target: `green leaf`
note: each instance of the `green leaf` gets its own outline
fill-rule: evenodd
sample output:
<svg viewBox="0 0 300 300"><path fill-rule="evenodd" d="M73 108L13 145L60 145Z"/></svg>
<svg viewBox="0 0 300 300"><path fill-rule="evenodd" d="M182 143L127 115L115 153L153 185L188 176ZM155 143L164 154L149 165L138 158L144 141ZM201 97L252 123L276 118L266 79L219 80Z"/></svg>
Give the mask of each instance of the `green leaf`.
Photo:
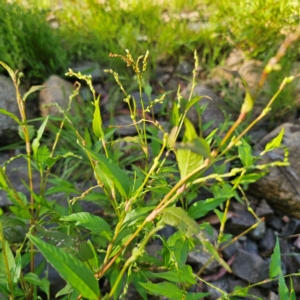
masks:
<svg viewBox="0 0 300 300"><path fill-rule="evenodd" d="M146 278L144 274L140 270L137 272L131 272L130 276L133 283L136 289L141 296L143 300L147 300L148 299L146 290L139 284L142 283L146 283Z"/></svg>
<svg viewBox="0 0 300 300"><path fill-rule="evenodd" d="M248 167L252 165L253 163L253 158L252 154L251 147L245 140L242 140L242 144L238 146L238 149L239 157L244 167Z"/></svg>
<svg viewBox="0 0 300 300"><path fill-rule="evenodd" d="M21 120L16 116L13 114L4 109L0 108L0 113L4 114L5 115L6 115L11 118L15 121L20 125L22 124Z"/></svg>
<svg viewBox="0 0 300 300"><path fill-rule="evenodd" d="M92 124L93 130L95 134L99 139L103 139L104 133L103 135L102 126L102 120L100 110L100 94L96 100L95 99L94 106L95 107Z"/></svg>
<svg viewBox="0 0 300 300"><path fill-rule="evenodd" d="M58 160L62 158L73 157L80 159L81 159L83 158L71 152L68 152L64 154L60 154L56 156L51 158L49 157L47 160L47 166L51 168Z"/></svg>
<svg viewBox="0 0 300 300"><path fill-rule="evenodd" d="M195 153L190 150L184 150L178 149L176 155L176 157L180 173L181 179L185 178L188 175L203 164L203 156Z"/></svg>
<svg viewBox="0 0 300 300"><path fill-rule="evenodd" d="M81 226L87 229L96 234L100 235L104 237L108 240L110 241L112 236L112 232L109 226L105 220L98 216L85 212L78 212L80 213L75 213L65 217L59 219L62 221L75 221L75 225L77 226Z"/></svg>
<svg viewBox="0 0 300 300"><path fill-rule="evenodd" d="M26 234L30 240L41 252L45 257L53 266L66 281L84 297L90 299L98 299L100 296L100 294L98 282L95 278L93 272L83 263L74 256L55 246L49 244L43 241L37 237L30 234Z"/></svg>
<svg viewBox="0 0 300 300"><path fill-rule="evenodd" d="M144 221L146 215L148 215L149 211L150 211L154 210L155 206L148 206L146 207L141 207L134 209L126 214L126 215L123 222L122 227L126 226L127 227L134 225L137 225L143 221Z"/></svg>
<svg viewBox="0 0 300 300"><path fill-rule="evenodd" d="M190 142L197 138L198 138L198 136L194 126L191 121L187 118L186 117L184 121L185 129L184 137L183 141L186 142Z"/></svg>
<svg viewBox="0 0 300 300"><path fill-rule="evenodd" d="M2 67L6 69L10 76L13 81L17 80L16 79L15 73L14 72L8 65L1 61L0 60L0 65L4 66Z"/></svg>
<svg viewBox="0 0 300 300"><path fill-rule="evenodd" d="M289 300L296 300L296 299L295 291L293 285L293 280L291 276L290 279L290 295Z"/></svg>
<svg viewBox="0 0 300 300"><path fill-rule="evenodd" d="M195 104L199 102L199 100L200 100L205 97L205 98L209 98L210 97L201 96L197 96L193 98L188 102L187 103L185 109L185 110L187 113L189 109Z"/></svg>
<svg viewBox="0 0 300 300"><path fill-rule="evenodd" d="M178 105L174 102L172 110L172 116L171 121L172 119L172 125L177 127L179 123L179 109Z"/></svg>
<svg viewBox="0 0 300 300"><path fill-rule="evenodd" d="M244 100L244 102L241 109L241 113L246 113L246 114L250 112L252 110L254 102L252 97L248 88L246 88L246 94Z"/></svg>
<svg viewBox="0 0 300 300"><path fill-rule="evenodd" d="M41 281L39 277L34 273L27 273L26 275L25 273L24 280L27 282L37 286L41 285Z"/></svg>
<svg viewBox="0 0 300 300"><path fill-rule="evenodd" d="M284 134L284 128L283 126L280 132L271 142L267 143L264 150L260 155L264 155L265 153L274 149L280 147Z"/></svg>
<svg viewBox="0 0 300 300"><path fill-rule="evenodd" d="M36 157L37 152L40 145L40 139L41 139L45 128L49 118L49 116L47 116L40 127L37 132L37 137L33 140L32 144L33 154L34 152L34 157Z"/></svg>
<svg viewBox="0 0 300 300"><path fill-rule="evenodd" d="M228 199L226 198L228 197L224 197L220 198L210 198L204 201L198 201L194 203L190 206L188 210L188 214L191 218L196 219L200 218L204 216L210 211L211 211L221 204Z"/></svg>
<svg viewBox="0 0 300 300"><path fill-rule="evenodd" d="M189 253L189 244L188 240L184 239L181 239L176 241L174 247L172 247L173 253L175 257L179 268L183 267L185 265L188 253Z"/></svg>
<svg viewBox="0 0 300 300"><path fill-rule="evenodd" d="M28 96L33 93L37 91L39 91L46 88L45 86L31 86L33 87L29 87L31 88L23 95L22 100L25 102Z"/></svg>
<svg viewBox="0 0 300 300"><path fill-rule="evenodd" d="M31 214L28 209L24 209L24 207L13 206L9 206L9 208L14 214L14 215L23 219L30 219L32 218Z"/></svg>
<svg viewBox="0 0 300 300"><path fill-rule="evenodd" d="M32 139L35 133L35 129L34 126L30 125L27 125L27 127L29 139L30 140ZM19 125L18 128L18 133L20 137L24 140L25 140L24 132L23 129L21 125Z"/></svg>
<svg viewBox="0 0 300 300"><path fill-rule="evenodd" d="M46 145L42 145L44 146L38 148L36 154L35 152L35 157L38 162L40 163L42 170L47 166L47 163L50 156L50 152L47 146Z"/></svg>
<svg viewBox="0 0 300 300"><path fill-rule="evenodd" d="M152 276L156 278L161 278L177 283L183 283L196 284L196 281L193 275L193 272L191 266L186 265L184 266L178 270L174 269L166 272L152 273Z"/></svg>
<svg viewBox="0 0 300 300"><path fill-rule="evenodd" d="M5 252L6 256L4 258L4 251L1 251L0 254L0 274L5 274L7 279L8 275L9 276L13 278L14 281L16 277L15 274L16 266L15 259L9 245L9 243L5 240L1 242L2 246L4 242ZM0 229L2 232L1 223L0 225Z"/></svg>
<svg viewBox="0 0 300 300"><path fill-rule="evenodd" d="M176 144L176 148L179 149L189 150L204 157L211 157L210 148L208 144L204 138L199 137L190 142Z"/></svg>
<svg viewBox="0 0 300 300"><path fill-rule="evenodd" d="M224 198L229 199L227 198L235 197L236 196L236 192L233 190L232 186L228 183L225 182L220 185L213 185L211 189L212 192L214 196L214 198Z"/></svg>
<svg viewBox="0 0 300 300"><path fill-rule="evenodd" d="M282 273L281 271L279 274L279 288L278 286L279 298L282 299L289 299L289 291Z"/></svg>
<svg viewBox="0 0 300 300"><path fill-rule="evenodd" d="M190 217L188 215L182 208L178 207L168 207L162 210L163 217L162 215L162 221L169 225L170 225L177 228L185 234L188 238L191 237L199 232L199 227L197 223Z"/></svg>
<svg viewBox="0 0 300 300"><path fill-rule="evenodd" d="M183 294L179 288L175 285L171 283L167 282L157 283L159 284L149 283L144 283L140 282L139 284L152 294L157 295L165 296L171 300L178 300L183 298Z"/></svg>
<svg viewBox="0 0 300 300"><path fill-rule="evenodd" d="M120 193L124 198L128 198L129 188L129 180L125 172L116 165L112 160L107 158L103 155L96 153L89 149L85 148L84 148L92 157L93 159L97 161L97 164L101 170L109 179L113 181L114 184L117 188Z"/></svg>
<svg viewBox="0 0 300 300"><path fill-rule="evenodd" d="M188 292L186 295L185 300L196 300L203 299L211 294L212 293L192 293Z"/></svg>
<svg viewBox="0 0 300 300"><path fill-rule="evenodd" d="M242 174L238 177L233 180L232 183L237 184L248 184L256 182L258 180L263 177L266 173L267 172L263 172L259 173L253 173L244 175Z"/></svg>
<svg viewBox="0 0 300 300"><path fill-rule="evenodd" d="M278 237L276 237L276 241L272 256L271 257L270 267L269 272L270 278L272 278L277 277L281 272L282 274L281 268L281 264L280 247Z"/></svg>

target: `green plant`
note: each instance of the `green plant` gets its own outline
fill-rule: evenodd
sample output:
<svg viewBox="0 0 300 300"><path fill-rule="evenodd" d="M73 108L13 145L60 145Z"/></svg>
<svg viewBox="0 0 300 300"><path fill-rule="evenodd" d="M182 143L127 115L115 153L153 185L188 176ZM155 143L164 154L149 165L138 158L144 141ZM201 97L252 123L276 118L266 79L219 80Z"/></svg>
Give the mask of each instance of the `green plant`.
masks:
<svg viewBox="0 0 300 300"><path fill-rule="evenodd" d="M63 50L61 40L58 34L58 31L50 27L46 20L47 12L33 8L29 9L15 3L11 4L6 1L0 1L0 55L2 60L13 68L23 72L32 80L43 80L48 76L54 73L58 74L65 70L67 63L67 57L65 51Z"/></svg>
<svg viewBox="0 0 300 300"><path fill-rule="evenodd" d="M239 134L235 136L235 132L253 107L253 99L248 91L240 112L240 116L224 136L218 136L217 129L205 138L198 135L193 125L186 117L187 111L202 98L193 97L198 59L195 51L195 69L193 73L193 87L188 99L182 99L179 89L173 106L171 118L172 128L169 132L165 131L158 121L145 116L156 103L164 101L164 97L154 100L147 108L142 101L142 114L137 114L136 103L125 90L116 72L109 70L124 94L125 100L129 107L132 124L136 128L137 136L114 140L110 131L103 127L100 109L100 97L96 97L90 77L70 70L66 75L74 76L86 82L92 91L94 109L91 127L97 141L93 142L90 129L81 133L68 115L74 97L78 94L79 84L71 97L68 109L61 112L63 116L61 125L50 148L40 142L49 120L48 116L36 133L27 122L24 108L27 96L43 87L32 87L24 96L19 93L20 76L4 63L0 63L8 72L16 87L18 104L20 109L21 119L2 109L0 111L14 119L20 126L21 135L25 142L26 152L10 159L0 169L0 186L8 195L13 205L9 207L11 213L0 215L0 293L7 299L38 299L38 286L50 299L49 280L41 275L41 266L35 266L34 254L39 251L57 270L68 285L57 294L65 299L117 299L126 296L130 283L134 285L143 299L147 299L147 293L175 299L200 299L208 293L188 291L190 287L201 282L210 285L201 276L205 266L195 274L186 262L187 253L199 244L212 256L208 263L215 259L229 272L231 268L218 253L237 239L224 234L227 213L231 199L240 200L257 219L257 223L247 230L244 234L258 226L263 220L258 218L248 204L243 188L263 176L271 166L287 166L287 150L284 161L262 164L256 164L260 156L273 149L281 146L283 131L269 143L259 157L253 156L251 148L243 138L248 131L270 111L271 106L282 90L294 77L285 78L278 90L258 117ZM74 156L73 152L57 153L56 147L67 122L76 138L78 148L84 153L78 158L87 160L97 183L83 191L78 191L74 184L52 174L52 169L58 160ZM13 159L24 158L28 165L28 182L24 182L30 193L29 199L22 193L18 192L6 174L6 167ZM139 147L142 159L137 166L134 158L132 164L122 169L118 163L120 156L116 145L121 142L132 143ZM125 61L134 71L141 95L144 85L143 75L146 71L148 54L134 59L127 49L126 56L112 55ZM214 211L220 220L220 234L213 245L208 238L213 228L207 223L199 225L195 220L206 215L209 211ZM262 85L267 75L275 68L286 49L300 34L300 28L282 47L266 66L260 84ZM287 293L280 268L278 243L272 259L270 278L279 275L279 293ZM28 232L21 243L11 242L5 230L10 226L24 226ZM95 199L103 211L102 217L81 210L79 202ZM208 185L214 197L203 201L192 203L194 196L190 194ZM153 238L162 242L161 257L148 254L146 246ZM248 295L248 289L236 289L232 294L227 294L220 290L223 299ZM224 171L224 165L230 160L237 157L241 160L241 167ZM40 191L34 191L32 173L35 169L40 175ZM168 224L178 230L166 239L160 232ZM111 287L107 293L100 290L98 281L106 277ZM53 196L60 192L65 194L67 205L63 206L63 202L57 203ZM204 173L218 161L224 161L210 174ZM229 156L229 151L236 151L236 157ZM183 140L178 139L184 127ZM30 270L27 274L25 268L28 263ZM49 181L53 187L46 186ZM182 205L176 205L179 199ZM177 158L172 160L172 154Z"/></svg>

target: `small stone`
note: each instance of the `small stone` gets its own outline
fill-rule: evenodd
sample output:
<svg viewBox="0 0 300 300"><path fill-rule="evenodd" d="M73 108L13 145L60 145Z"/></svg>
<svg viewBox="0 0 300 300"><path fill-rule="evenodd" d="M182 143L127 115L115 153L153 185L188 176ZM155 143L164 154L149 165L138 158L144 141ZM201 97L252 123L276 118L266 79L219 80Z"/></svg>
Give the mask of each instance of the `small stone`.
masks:
<svg viewBox="0 0 300 300"><path fill-rule="evenodd" d="M261 200L259 204L255 211L257 216L261 218L263 217L267 220L271 220L273 217L274 213L270 206L268 204L265 200Z"/></svg>
<svg viewBox="0 0 300 300"><path fill-rule="evenodd" d="M260 222L262 223L259 223L257 227L249 232L249 236L255 240L260 240L263 236L266 230L265 222Z"/></svg>
<svg viewBox="0 0 300 300"><path fill-rule="evenodd" d="M210 282L211 284L224 292L226 292L228 291L228 287L227 278L223 278L216 281ZM211 286L207 286L207 292L208 292L211 294L207 297L212 300L218 299L222 297L222 294L216 289Z"/></svg>
<svg viewBox="0 0 300 300"><path fill-rule="evenodd" d="M49 115L56 116L60 114L56 106L51 106L45 107L45 105L50 105L56 103L64 110L68 107L69 99L74 89L73 85L69 82L53 74L47 81L42 84L47 88L40 91L39 96L39 103L41 115L45 117Z"/></svg>
<svg viewBox="0 0 300 300"><path fill-rule="evenodd" d="M299 234L300 232L300 220L294 219L290 219L290 220L283 229L281 235L281 236L286 237L290 236L291 235Z"/></svg>
<svg viewBox="0 0 300 300"><path fill-rule="evenodd" d="M280 300L279 296L275 293L273 291L269 291L268 297L267 300Z"/></svg>
<svg viewBox="0 0 300 300"><path fill-rule="evenodd" d="M187 258L187 263L190 264L196 265L197 269L199 269L203 267L209 260L211 256L211 254L203 249L203 247L199 245L198 245L194 247L193 251L189 252ZM215 260L214 260L208 265L207 265L203 273L204 274L210 274L216 271L216 269L220 267L220 264Z"/></svg>
<svg viewBox="0 0 300 300"><path fill-rule="evenodd" d="M271 220L267 221L267 225L271 227L275 230L277 231L281 231L283 224L282 220L280 220L282 219L276 216L274 216Z"/></svg>
<svg viewBox="0 0 300 300"><path fill-rule="evenodd" d="M232 217L227 223L226 225L229 232L233 234L238 235L242 233L250 227L255 223L255 220L252 214L249 212L245 210L237 210Z"/></svg>
<svg viewBox="0 0 300 300"><path fill-rule="evenodd" d="M300 235L298 235L298 236L294 243L293 244L296 248L300 249Z"/></svg>
<svg viewBox="0 0 300 300"><path fill-rule="evenodd" d="M131 136L136 135L136 129L131 118L128 114L123 114L125 115L119 115L115 116L112 123L108 121L104 122L104 126L108 126L111 125L114 129L115 125L117 128L115 132L117 135L126 136Z"/></svg>
<svg viewBox="0 0 300 300"><path fill-rule="evenodd" d="M243 249L248 252L251 253L258 254L258 246L256 242L257 241L252 240L251 238L247 237L245 241L242 244Z"/></svg>
<svg viewBox="0 0 300 300"><path fill-rule="evenodd" d="M269 277L269 264L258 255L254 253L250 253L242 249L238 249L235 259L232 264L232 271L234 275L251 283L257 283L266 279Z"/></svg>
<svg viewBox="0 0 300 300"><path fill-rule="evenodd" d="M274 231L270 228L268 228L265 233L262 239L260 240L259 247L261 255L265 256L269 256L273 253L274 245L275 247L276 237Z"/></svg>
<svg viewBox="0 0 300 300"><path fill-rule="evenodd" d="M222 253L223 257L227 260L231 258L237 251L238 248L242 246L240 245L239 241L237 241L233 243L222 251ZM221 246L222 249L222 246L226 245L229 241L222 243Z"/></svg>

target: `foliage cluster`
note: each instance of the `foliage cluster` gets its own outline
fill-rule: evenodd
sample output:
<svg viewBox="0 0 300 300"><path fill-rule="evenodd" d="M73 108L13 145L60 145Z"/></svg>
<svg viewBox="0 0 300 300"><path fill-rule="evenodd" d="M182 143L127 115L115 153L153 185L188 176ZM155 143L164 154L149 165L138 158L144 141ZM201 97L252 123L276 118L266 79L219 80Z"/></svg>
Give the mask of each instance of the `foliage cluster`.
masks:
<svg viewBox="0 0 300 300"><path fill-rule="evenodd" d="M113 138L115 129L105 128L102 124L100 98L96 96L90 77L69 70L67 76L74 76L87 83L93 95L93 115L91 128L78 128L69 116L72 101L79 91L79 85L70 99L70 105L66 111L60 110L62 115L61 130L57 132L51 147L41 141L50 120L48 116L36 132L28 123L24 107L29 94L43 88L37 85L22 96L19 92L20 76L4 63L0 62L14 82L21 119L1 108L1 112L12 118L19 124L21 136L25 142L26 154L20 154L12 158L0 167L0 188L6 192L12 203L9 213L0 212L0 292L5 299L39 299L39 289L44 292L46 299L50 298L50 281L43 274L44 262L36 267L34 258L38 250L66 282L66 286L56 294L64 299L121 299L125 297L130 285L134 285L142 299L148 299L149 294L167 297L172 300L185 299L202 299L207 293L189 290L193 285L210 284L201 277L204 267L194 273L191 267L185 262L188 252L199 246L211 255L209 262L216 260L230 273L230 267L219 253L239 238L224 233L230 202L236 200L246 205L248 209L257 218L257 223L242 234L253 229L263 221L256 216L249 205L244 190L247 185L259 179L271 166L288 166L287 153L284 160L265 164L259 164L260 157L269 151L281 146L283 131L256 157L243 137L258 121L268 114L274 101L283 89L294 77L285 78L276 93L258 117L240 133L235 133L253 106L252 96L247 92L237 120L226 132L215 130L205 138L200 135L186 116L189 109L200 102L202 97L193 97L193 88L188 99L183 99L179 90L170 115L171 127L168 131L162 127L159 122L148 115L156 104L164 101L164 96L154 100L146 107L141 99L142 112L138 114L136 102L125 90L117 73L111 70L107 70L115 79L124 96L124 100L128 105L132 122L138 132L136 137ZM78 159L87 161L97 183L80 192L73 182L66 181L52 172L57 161L73 156L72 152L58 154L56 148L67 123L77 140L76 146L84 153ZM14 159L26 159L28 166L28 181L23 183L29 190L29 197L17 190L6 173L6 168ZM270 278L259 284L275 280L279 280L279 293L286 299L296 299L292 284L289 292L281 270L279 245L278 241L271 260ZM134 72L140 92L150 90L143 78L147 68L148 53L135 59L127 49L126 56L114 55L124 61ZM213 237L213 229L209 223L199 224L195 221L210 212L214 212L220 220L219 237ZM132 160L124 166L120 162L123 143L139 147L140 155L131 154ZM250 286L245 288L237 287L230 295L215 287L222 295L221 299L231 299L248 295ZM93 201L98 204L102 212L101 216L83 211L81 204L86 201ZM279 51L264 68L263 79L275 68L283 52ZM23 228L27 233L21 241L13 241L8 231L15 227ZM149 254L146 246L153 240L161 243L160 256ZM214 197L197 202L197 193L204 188L209 188ZM40 173L40 187L37 191L33 189L32 171ZM110 291L100 290L99 283L103 277L110 283ZM177 230L170 236L164 236L162 231L168 224ZM192 85L196 86L196 73L199 63L196 51ZM240 160L240 166L227 169L225 164L234 159ZM58 196L65 201L57 201L54 196L58 193L64 193ZM286 49L293 39L283 43ZM207 172L213 166L213 172Z"/></svg>

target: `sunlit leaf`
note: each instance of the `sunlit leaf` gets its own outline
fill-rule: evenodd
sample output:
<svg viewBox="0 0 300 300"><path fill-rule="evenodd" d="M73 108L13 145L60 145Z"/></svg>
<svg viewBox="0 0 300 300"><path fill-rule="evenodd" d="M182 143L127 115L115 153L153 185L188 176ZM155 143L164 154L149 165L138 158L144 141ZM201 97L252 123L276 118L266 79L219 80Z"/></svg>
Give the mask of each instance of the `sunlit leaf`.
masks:
<svg viewBox="0 0 300 300"><path fill-rule="evenodd" d="M183 298L183 294L179 288L175 285L171 283L167 282L157 283L159 284L149 283L144 283L140 282L141 287L142 286L148 291L152 294L157 295L164 296L171 300L178 300Z"/></svg>
<svg viewBox="0 0 300 300"><path fill-rule="evenodd" d="M198 201L194 203L190 206L188 210L188 214L191 218L195 219L200 218L206 215L206 214L214 209L227 200L227 197L224 197L220 198L210 198L204 201Z"/></svg>
<svg viewBox="0 0 300 300"><path fill-rule="evenodd" d="M177 228L181 231L188 237L190 237L199 232L199 228L198 224L181 208L179 207L168 207L162 210L162 221L169 225L170 225Z"/></svg>
<svg viewBox="0 0 300 300"><path fill-rule="evenodd" d="M112 232L109 226L105 220L98 216L85 212L81 212L77 213L74 213L68 216L64 217L59 220L64 221L70 221L75 222L75 225L84 227L85 228L96 234L102 235L104 237L108 240L111 240L112 234Z"/></svg>
<svg viewBox="0 0 300 300"><path fill-rule="evenodd" d="M12 113L11 113L4 109L0 108L0 113L6 115L11 118L15 121L20 125L22 124L21 120L16 116Z"/></svg>
<svg viewBox="0 0 300 300"><path fill-rule="evenodd" d="M32 147L35 157L40 144L40 139L41 139L43 134L49 118L49 116L47 116L40 127L37 132L37 136L33 141L32 143Z"/></svg>
<svg viewBox="0 0 300 300"><path fill-rule="evenodd" d="M280 132L273 140L266 144L264 151L259 155L264 155L265 153L274 149L280 147L284 134L284 127L282 127Z"/></svg>

